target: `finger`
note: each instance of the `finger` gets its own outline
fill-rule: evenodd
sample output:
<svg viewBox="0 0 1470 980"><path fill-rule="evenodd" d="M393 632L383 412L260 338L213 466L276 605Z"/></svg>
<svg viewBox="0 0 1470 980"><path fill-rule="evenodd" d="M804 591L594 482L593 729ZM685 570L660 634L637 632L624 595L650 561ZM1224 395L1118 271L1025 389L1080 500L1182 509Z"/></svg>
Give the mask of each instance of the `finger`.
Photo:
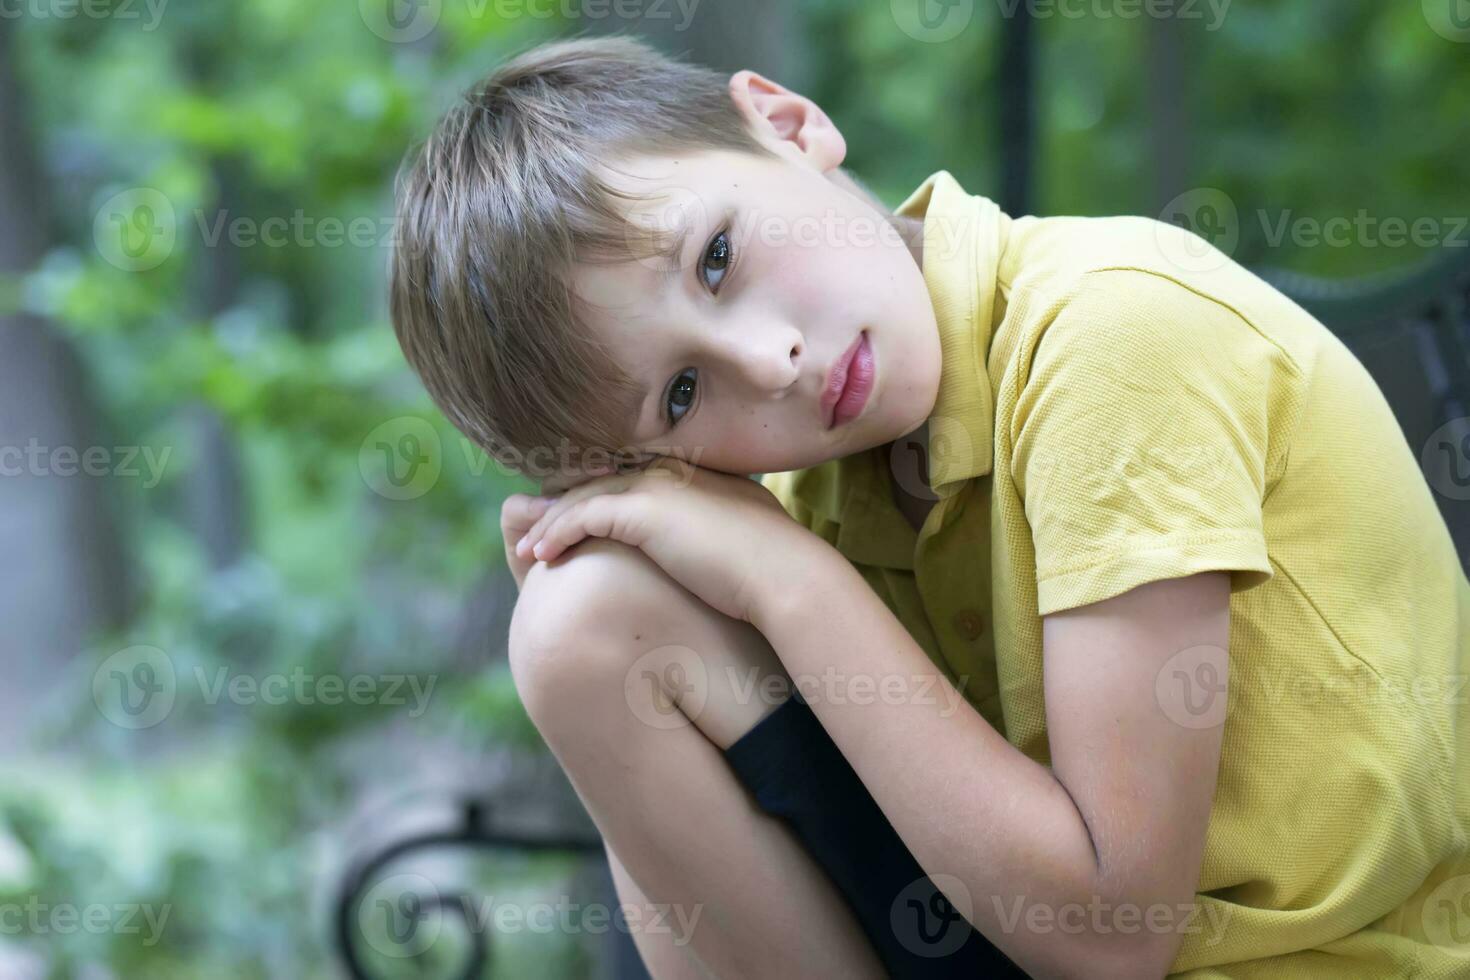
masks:
<svg viewBox="0 0 1470 980"><path fill-rule="evenodd" d="M514 552L518 557L528 561L536 561L531 550L551 521L577 501L584 498L587 492L584 487L576 487L551 500L520 532L514 544Z"/></svg>
<svg viewBox="0 0 1470 980"><path fill-rule="evenodd" d="M523 587L525 578L534 561L521 558L513 552L515 544L533 522L552 502L550 498L538 498L518 493L502 501L501 516L501 528L507 565L511 573L518 595Z"/></svg>
<svg viewBox="0 0 1470 980"><path fill-rule="evenodd" d="M514 517L522 517L532 515L538 516L557 498L553 495L539 496L518 493L508 496L502 503L502 517L508 514Z"/></svg>
<svg viewBox="0 0 1470 980"><path fill-rule="evenodd" d="M503 502L501 516L501 533L507 562L516 578L518 589L526 572L535 560L517 555L516 546L526 532L551 504L554 498L538 498L525 495L516 495Z"/></svg>
<svg viewBox="0 0 1470 980"><path fill-rule="evenodd" d="M533 525L549 508L554 498L536 497L524 494L513 494L503 501L501 509L501 528L507 539L514 541Z"/></svg>
<svg viewBox="0 0 1470 980"><path fill-rule="evenodd" d="M621 494L604 494L589 498L569 509L555 522L547 528L535 558L549 562L585 538L594 537L617 541L642 550L647 543L649 497L639 493Z"/></svg>
<svg viewBox="0 0 1470 980"><path fill-rule="evenodd" d="M529 528L516 545L516 554L522 558L532 559L532 549L547 528L569 508L590 497L604 494L621 492L628 484L629 477L615 474L600 477L576 487L556 499Z"/></svg>
<svg viewBox="0 0 1470 980"><path fill-rule="evenodd" d="M551 561L586 537L612 537L615 524L615 511L623 502L610 495L601 495L586 499L569 508L545 528L532 550L532 557L542 561Z"/></svg>

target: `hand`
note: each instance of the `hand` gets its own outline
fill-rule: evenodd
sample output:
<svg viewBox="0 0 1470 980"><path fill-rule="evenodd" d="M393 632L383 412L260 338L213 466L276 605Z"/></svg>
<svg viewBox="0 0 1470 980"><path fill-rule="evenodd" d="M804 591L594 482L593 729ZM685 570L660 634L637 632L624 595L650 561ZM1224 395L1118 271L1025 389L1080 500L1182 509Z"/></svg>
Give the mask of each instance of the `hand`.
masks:
<svg viewBox="0 0 1470 980"><path fill-rule="evenodd" d="M515 544L545 512L555 498L549 497L536 497L524 494L514 494L503 501L500 513L500 522L507 564L513 576L518 594L522 588L526 575L535 560L522 558L515 552Z"/></svg>
<svg viewBox="0 0 1470 980"><path fill-rule="evenodd" d="M734 619L751 622L756 614L755 607L773 579L773 569L794 557L792 550L821 540L790 518L770 491L751 479L700 468L669 457L661 457L640 472L600 476L571 489L552 503L508 554L522 561L553 560L585 537L611 538L642 550L669 575L711 607Z"/></svg>
<svg viewBox="0 0 1470 980"><path fill-rule="evenodd" d="M530 529L562 492L587 480L613 471L613 466L603 466L580 475L563 474L542 484L541 489L542 496L515 494L503 500L500 515L501 528L507 564L513 576L518 593L522 588L526 574L535 561L533 557L522 557L515 552L515 545Z"/></svg>

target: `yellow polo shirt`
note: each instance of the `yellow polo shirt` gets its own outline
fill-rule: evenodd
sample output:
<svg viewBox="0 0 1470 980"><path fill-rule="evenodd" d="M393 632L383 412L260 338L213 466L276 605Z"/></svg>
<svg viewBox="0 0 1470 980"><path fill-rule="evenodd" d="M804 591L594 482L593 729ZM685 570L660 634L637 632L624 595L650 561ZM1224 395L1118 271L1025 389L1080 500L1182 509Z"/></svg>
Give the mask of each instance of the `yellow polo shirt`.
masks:
<svg viewBox="0 0 1470 980"><path fill-rule="evenodd" d="M1224 723L1223 745L1193 921L1178 926L1185 936L1171 974L1193 978L1470 977L1470 588L1430 489L1382 393L1359 362L1318 320L1185 230L1143 218L1012 218L941 171L926 179L897 212L924 219L924 277L938 316L943 362L938 400L928 423L927 472L939 500L917 535L896 508L880 448L763 479L790 514L842 552L973 705L1009 742L1042 765L1050 763L1043 695L1043 615L1116 596L1143 583L1215 569L1231 573L1229 694L1222 699L1203 673L1180 672L1181 699L1159 698L1185 724Z"/></svg>

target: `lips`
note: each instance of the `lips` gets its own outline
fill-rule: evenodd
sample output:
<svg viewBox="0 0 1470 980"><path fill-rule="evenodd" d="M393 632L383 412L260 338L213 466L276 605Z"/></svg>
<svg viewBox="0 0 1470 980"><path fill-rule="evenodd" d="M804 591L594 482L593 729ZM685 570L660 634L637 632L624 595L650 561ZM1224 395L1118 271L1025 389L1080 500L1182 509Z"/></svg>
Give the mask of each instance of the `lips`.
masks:
<svg viewBox="0 0 1470 980"><path fill-rule="evenodd" d="M825 428L831 429L860 413L872 386L873 370L871 349L867 342L866 331L862 331L832 367L828 374L820 405Z"/></svg>

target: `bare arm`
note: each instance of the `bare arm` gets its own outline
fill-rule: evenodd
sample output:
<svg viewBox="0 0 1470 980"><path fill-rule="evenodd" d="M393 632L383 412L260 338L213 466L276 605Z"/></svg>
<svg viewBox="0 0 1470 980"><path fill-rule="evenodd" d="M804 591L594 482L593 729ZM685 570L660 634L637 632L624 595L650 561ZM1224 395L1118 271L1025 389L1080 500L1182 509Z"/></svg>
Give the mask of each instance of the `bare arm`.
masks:
<svg viewBox="0 0 1470 980"><path fill-rule="evenodd" d="M938 697L811 698L813 710L926 872L987 937L1021 966L1037 976L1163 976L1182 941L1183 912L1194 898L1219 759L1222 724L1190 725L1160 701L1158 677L1214 649L1216 696L1223 699L1229 627L1228 575L1212 572L1144 585L1104 602L1048 616L1044 621L1045 691L1053 767L1040 766L1011 745L963 699ZM840 679L865 680L867 692L901 683L911 695L923 694L909 679L937 673L925 653L852 567L832 549L813 547L796 558L760 600L754 620L794 678L819 677L834 666ZM940 875L954 876L963 887L947 886ZM1129 905L1143 914L1117 917ZM1174 914L1164 925L1159 908Z"/></svg>

